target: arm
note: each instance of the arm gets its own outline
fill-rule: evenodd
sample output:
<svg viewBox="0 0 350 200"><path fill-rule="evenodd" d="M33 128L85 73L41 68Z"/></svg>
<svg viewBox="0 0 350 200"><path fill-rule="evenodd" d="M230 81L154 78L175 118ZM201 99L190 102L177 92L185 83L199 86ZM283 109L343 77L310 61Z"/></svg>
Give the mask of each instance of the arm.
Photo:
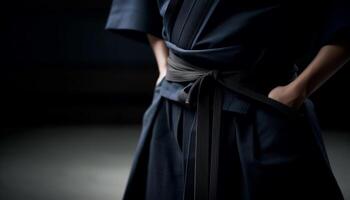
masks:
<svg viewBox="0 0 350 200"><path fill-rule="evenodd" d="M307 97L308 97L329 79L333 75L349 60L350 56L350 47L343 45L324 45L312 61L304 70L299 76L286 86L279 86L270 91L268 96L289 106L299 108Z"/></svg>
<svg viewBox="0 0 350 200"><path fill-rule="evenodd" d="M166 68L168 55L168 51L169 51L165 44L164 40L154 36L150 34L147 34L147 37L151 47L155 56L156 60L158 66L159 76L156 83L157 84L160 82L165 75L166 73Z"/></svg>

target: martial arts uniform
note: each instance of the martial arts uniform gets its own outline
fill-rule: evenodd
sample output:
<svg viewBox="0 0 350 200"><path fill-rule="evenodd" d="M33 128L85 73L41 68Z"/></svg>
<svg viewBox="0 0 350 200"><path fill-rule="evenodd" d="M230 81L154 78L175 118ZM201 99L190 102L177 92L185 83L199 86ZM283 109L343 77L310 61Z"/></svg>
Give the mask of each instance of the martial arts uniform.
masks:
<svg viewBox="0 0 350 200"><path fill-rule="evenodd" d="M142 42L147 42L146 33L163 38L170 52L167 75L155 88L152 102L144 114L141 133L123 199L128 200L167 200L190 199L203 200L212 199L271 200L314 199L337 200L344 199L331 169L321 134L321 130L312 101L308 97L299 109L293 108L267 97L269 91L277 86L287 84L299 74L302 69L297 64L307 55L314 54L321 47L328 44L343 43L350 43L350 3L346 0L311 1L291 0L242 0L238 1L222 0L114 0L108 20L106 28L126 37Z"/></svg>

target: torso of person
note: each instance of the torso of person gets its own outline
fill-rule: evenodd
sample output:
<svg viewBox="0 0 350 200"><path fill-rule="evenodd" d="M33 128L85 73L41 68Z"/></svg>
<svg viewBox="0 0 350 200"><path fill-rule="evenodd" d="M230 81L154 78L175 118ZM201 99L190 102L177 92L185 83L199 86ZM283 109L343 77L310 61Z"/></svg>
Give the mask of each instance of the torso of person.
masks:
<svg viewBox="0 0 350 200"><path fill-rule="evenodd" d="M277 84L277 79L289 76L299 70L296 64L308 51L312 51L313 44L317 42L317 36L324 18L324 9L326 4L315 3L315 1L287 0L214 0L210 1L190 0L177 1L167 0L157 0L163 20L162 36L170 51L191 63L204 68L224 70L231 69L240 69L247 70L253 66L255 73L259 75L260 82L264 84L270 80ZM186 85L177 83L170 83L165 80L163 84L162 95L173 100L177 100L177 91L181 90ZM224 99L232 99L228 97Z"/></svg>
<svg viewBox="0 0 350 200"><path fill-rule="evenodd" d="M270 63L271 71L285 70L292 69L297 59L306 52L317 38L317 33L323 21L324 14L323 10L327 4L313 1L289 0L216 0L209 1L191 0L174 1L169 0L158 0L161 15L163 18L163 26L162 35L168 48L176 54L193 63L203 67L212 68L238 68L250 66L264 53L264 61Z"/></svg>

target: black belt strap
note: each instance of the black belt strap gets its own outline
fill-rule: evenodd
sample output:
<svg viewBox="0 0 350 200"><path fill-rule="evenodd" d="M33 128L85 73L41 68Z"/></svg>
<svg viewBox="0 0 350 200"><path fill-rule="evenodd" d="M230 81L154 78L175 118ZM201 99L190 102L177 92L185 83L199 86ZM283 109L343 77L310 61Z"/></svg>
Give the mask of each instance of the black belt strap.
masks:
<svg viewBox="0 0 350 200"><path fill-rule="evenodd" d="M191 81L190 87L185 87L183 91L183 103L191 107L196 105L195 149L194 168L194 173L190 170L186 170L185 179L185 187L184 200L216 200L217 194L218 173L219 163L219 157L222 107L223 99L223 87L247 97L258 102L278 107L279 110L290 116L297 116L297 111L293 112L292 110L280 105L268 98L264 95L240 84L247 76L251 75L251 71L238 70L220 71L213 69L208 69L196 66L189 63L176 55L171 50L169 53L167 71L165 79L169 81L178 82L186 82ZM192 181L188 179L193 177L194 187L189 188L187 185L191 185ZM291 73L290 77L295 77L296 73Z"/></svg>
<svg viewBox="0 0 350 200"><path fill-rule="evenodd" d="M214 200L216 199L218 175L220 134L221 130L221 118L223 94L219 79L230 76L232 81L242 75L242 71L234 70L236 71L223 72L212 70L204 69L190 64L178 57L170 51L168 59L168 65L167 69L166 80L176 82L194 81L186 95L185 94L184 104L191 106L195 105L197 110L196 115L195 157L194 170L194 187L191 189L185 187L185 193L192 193L192 195L188 198L198 200ZM191 174L186 174L185 186L188 181L187 179L191 177Z"/></svg>

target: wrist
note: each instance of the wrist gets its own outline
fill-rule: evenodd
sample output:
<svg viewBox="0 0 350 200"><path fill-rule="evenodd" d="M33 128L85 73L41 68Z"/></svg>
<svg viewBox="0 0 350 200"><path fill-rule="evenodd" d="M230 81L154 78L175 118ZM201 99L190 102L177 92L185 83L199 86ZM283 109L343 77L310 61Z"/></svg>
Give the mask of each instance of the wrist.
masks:
<svg viewBox="0 0 350 200"><path fill-rule="evenodd" d="M159 76L162 76L166 74L166 69L161 68L163 69L159 68L158 72Z"/></svg>
<svg viewBox="0 0 350 200"><path fill-rule="evenodd" d="M296 95L300 97L299 98L305 99L310 96L311 93L308 86L307 82L303 80L297 78L288 84L288 88L295 94L298 94Z"/></svg>
<svg viewBox="0 0 350 200"><path fill-rule="evenodd" d="M165 62L158 62L158 69L159 75L162 75L166 73L167 67L167 63Z"/></svg>

